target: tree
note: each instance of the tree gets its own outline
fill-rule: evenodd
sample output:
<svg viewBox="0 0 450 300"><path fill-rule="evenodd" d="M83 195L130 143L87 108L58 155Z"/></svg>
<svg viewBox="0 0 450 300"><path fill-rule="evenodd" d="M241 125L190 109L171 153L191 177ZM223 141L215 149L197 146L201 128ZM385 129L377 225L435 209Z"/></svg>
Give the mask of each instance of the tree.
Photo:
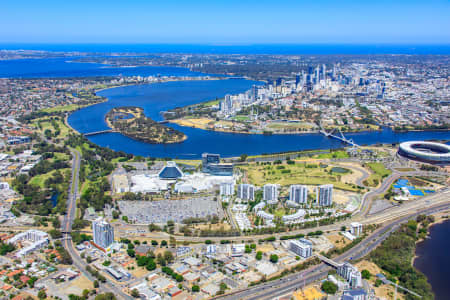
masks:
<svg viewBox="0 0 450 300"><path fill-rule="evenodd" d="M272 254L271 256L270 254L270 261L273 263L277 263L278 261L278 256L276 254Z"/></svg>
<svg viewBox="0 0 450 300"><path fill-rule="evenodd" d="M259 251L256 253L256 257L255 255L256 260L261 260L262 258L263 253L260 251Z"/></svg>
<svg viewBox="0 0 450 300"><path fill-rule="evenodd" d="M241 154L240 159L241 162L245 162L247 160L248 156L247 154Z"/></svg>
<svg viewBox="0 0 450 300"><path fill-rule="evenodd" d="M173 260L174 258L172 252L168 251L165 251L164 254L164 259L170 264Z"/></svg>
<svg viewBox="0 0 450 300"><path fill-rule="evenodd" d="M200 287L197 285L193 285L192 288L192 292L199 292L200 291Z"/></svg>
<svg viewBox="0 0 450 300"><path fill-rule="evenodd" d="M133 289L131 292L131 296L135 298L138 298L139 296L139 291L137 289Z"/></svg>
<svg viewBox="0 0 450 300"><path fill-rule="evenodd" d="M328 294L334 294L336 293L338 289L337 285L332 282L328 281L324 281L321 287L322 291L323 291Z"/></svg>
<svg viewBox="0 0 450 300"><path fill-rule="evenodd" d="M46 299L47 297L46 293L44 289L41 289L38 293L38 298L41 299Z"/></svg>
<svg viewBox="0 0 450 300"><path fill-rule="evenodd" d="M368 270L365 269L361 271L362 278L367 279L367 280L370 279L372 275Z"/></svg>
<svg viewBox="0 0 450 300"><path fill-rule="evenodd" d="M161 247L163 247L167 246L167 241L166 240L162 240L161 243Z"/></svg>
<svg viewBox="0 0 450 300"><path fill-rule="evenodd" d="M98 288L99 287L99 283L96 279L93 283L94 288Z"/></svg>
<svg viewBox="0 0 450 300"><path fill-rule="evenodd" d="M156 265L156 264L153 259L149 259L146 266L146 269L149 271L155 270L157 266Z"/></svg>
<svg viewBox="0 0 450 300"><path fill-rule="evenodd" d="M115 210L112 212L113 219L118 219L119 217L119 212Z"/></svg>
<svg viewBox="0 0 450 300"><path fill-rule="evenodd" d="M108 293L100 294L95 297L95 300L116 300L116 298L113 293L109 292Z"/></svg>

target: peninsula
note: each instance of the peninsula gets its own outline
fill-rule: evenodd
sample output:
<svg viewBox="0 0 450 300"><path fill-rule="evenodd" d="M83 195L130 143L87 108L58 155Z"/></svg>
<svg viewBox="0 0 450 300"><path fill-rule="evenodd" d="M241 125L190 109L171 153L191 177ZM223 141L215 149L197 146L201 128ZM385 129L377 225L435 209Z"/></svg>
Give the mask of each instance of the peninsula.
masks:
<svg viewBox="0 0 450 300"><path fill-rule="evenodd" d="M181 132L170 127L161 124L145 116L142 108L129 106L131 107L115 107L106 114L105 119L109 127L116 131L133 139L152 144L161 144L178 143L183 141L188 137Z"/></svg>

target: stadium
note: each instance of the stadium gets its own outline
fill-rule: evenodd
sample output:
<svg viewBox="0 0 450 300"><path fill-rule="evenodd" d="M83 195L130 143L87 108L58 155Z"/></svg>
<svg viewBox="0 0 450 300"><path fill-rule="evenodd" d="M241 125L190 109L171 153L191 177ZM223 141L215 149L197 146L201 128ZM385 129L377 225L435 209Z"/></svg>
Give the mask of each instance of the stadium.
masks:
<svg viewBox="0 0 450 300"><path fill-rule="evenodd" d="M422 141L408 141L400 144L398 152L402 156L417 160L431 163L446 164L450 164L450 146L448 145L439 143Z"/></svg>

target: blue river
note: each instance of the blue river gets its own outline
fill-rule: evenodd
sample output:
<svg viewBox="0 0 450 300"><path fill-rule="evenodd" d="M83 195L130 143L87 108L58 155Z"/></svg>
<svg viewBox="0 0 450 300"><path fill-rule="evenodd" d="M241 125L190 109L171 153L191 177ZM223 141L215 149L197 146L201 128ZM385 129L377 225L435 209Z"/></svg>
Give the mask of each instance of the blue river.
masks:
<svg viewBox="0 0 450 300"><path fill-rule="evenodd" d="M238 156L244 153L250 155L312 149L324 149L339 148L345 146L338 140L326 137L320 134L276 135L272 136L225 133L172 125L171 126L185 133L189 137L185 142L174 144L149 144L134 140L118 133L107 133L88 137L91 141L101 146L138 155L154 157L189 158L199 158L203 152L218 153L225 157ZM229 80L205 81L184 81L120 87L99 91L98 95L107 97L109 101L78 110L70 115L68 120L70 125L79 132L84 133L108 129L104 119L105 114L114 107L123 106L138 106L143 108L146 115L155 120L162 120L161 111L222 97L228 93L237 93L245 91L258 82L241 79L227 79ZM359 144L394 143L411 140L450 140L450 131L394 132L388 128L381 131L353 133L345 134Z"/></svg>
<svg viewBox="0 0 450 300"><path fill-rule="evenodd" d="M450 221L448 220L442 223L433 225L429 231L429 237L417 245L416 250L416 254L417 258L414 261L414 266L426 275L428 282L431 284L436 300L442 300L449 299L450 291L450 286L448 281L450 276L450 257L448 253L448 250L450 246Z"/></svg>

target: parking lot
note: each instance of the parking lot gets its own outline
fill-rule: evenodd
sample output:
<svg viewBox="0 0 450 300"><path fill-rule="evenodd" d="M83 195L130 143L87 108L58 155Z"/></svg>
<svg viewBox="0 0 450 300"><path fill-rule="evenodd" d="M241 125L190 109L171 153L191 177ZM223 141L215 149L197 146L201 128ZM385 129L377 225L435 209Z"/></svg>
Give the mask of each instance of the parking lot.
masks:
<svg viewBox="0 0 450 300"><path fill-rule="evenodd" d="M205 218L209 216L217 215L221 219L223 216L223 212L220 205L220 202L213 200L213 197L200 197L184 200L172 200L150 201L119 201L118 203L120 210L123 215L127 216L129 221L138 224L148 224L152 223L159 224L165 224L170 220L179 223L188 218Z"/></svg>

